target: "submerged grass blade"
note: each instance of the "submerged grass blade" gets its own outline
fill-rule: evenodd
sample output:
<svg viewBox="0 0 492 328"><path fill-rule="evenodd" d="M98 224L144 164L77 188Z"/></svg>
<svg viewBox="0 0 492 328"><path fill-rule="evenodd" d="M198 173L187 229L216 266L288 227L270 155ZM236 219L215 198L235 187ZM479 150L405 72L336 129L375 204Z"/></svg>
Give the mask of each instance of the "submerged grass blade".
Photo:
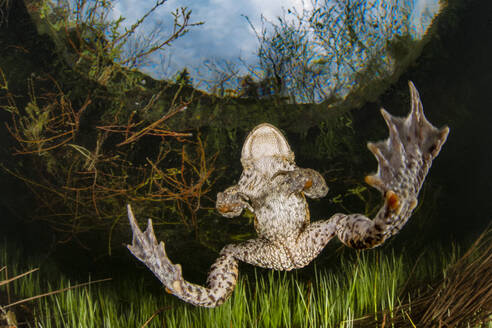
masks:
<svg viewBox="0 0 492 328"><path fill-rule="evenodd" d="M265 275L256 270L253 277L242 276L231 298L221 307L210 309L192 307L169 295L152 293L142 278L136 282L132 279L82 287L71 283L61 275L57 276L50 295L34 302L35 319L31 327L129 327L228 327L373 327L378 326L399 327L398 322L410 327L427 327L422 318L427 320L421 309L425 305L434 314L446 313L447 308L453 315L445 318L447 322L456 323L456 305L475 313L484 322L485 307L481 299L492 300L492 282L470 281L470 274L478 272L482 275L490 274L492 266L492 246L485 247L482 242L476 248L478 252L465 254L466 261L460 258L448 272L445 284L439 291L445 298L434 296L432 307L428 307L429 293L425 294L426 299L403 290L419 290L408 286L427 286L430 271L440 273L455 255L445 256L428 252L419 261L427 270L415 268L414 262L392 252L387 253L377 250L360 253L352 252L341 256L340 263L331 270L316 270L312 280L301 279L296 272L269 272ZM39 275L29 275L11 282L10 286L17 297L28 297L40 293L41 286L48 286L41 276L44 272L42 267ZM21 263L18 257L3 246L0 258L13 274L24 271L12 263ZM471 284L478 287L478 295L465 298L455 288L470 288ZM438 268L434 263L437 258L441 262ZM403 306L402 299L409 299ZM432 321L438 317L431 315Z"/></svg>

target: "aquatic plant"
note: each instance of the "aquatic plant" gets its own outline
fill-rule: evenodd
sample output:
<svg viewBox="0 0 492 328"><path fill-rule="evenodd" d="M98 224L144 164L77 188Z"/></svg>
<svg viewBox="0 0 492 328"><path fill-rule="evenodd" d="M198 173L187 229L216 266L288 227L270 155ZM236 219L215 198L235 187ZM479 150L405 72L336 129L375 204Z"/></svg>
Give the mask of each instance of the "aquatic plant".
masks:
<svg viewBox="0 0 492 328"><path fill-rule="evenodd" d="M11 253L7 252L6 243L4 243L0 257L0 274L5 277L0 279L0 288L4 289L5 293L0 294L0 325L3 327L15 328L26 325L26 322L33 321L33 312L26 311L25 304L38 300L44 297L51 296L78 288L88 286L95 283L106 281L111 279L104 279L97 281L92 281L63 288L52 290L41 294L39 279L33 278L29 275L39 270L39 268L34 268L21 273L15 273L15 276L9 278L9 271L14 272L18 272L18 267L16 264L10 265L6 265L10 260ZM26 297L13 301L14 298L24 293ZM22 283L17 280L24 279L30 277ZM13 252L15 257L20 255L17 253ZM22 318L23 322L19 322ZM26 290L25 286L28 286Z"/></svg>
<svg viewBox="0 0 492 328"><path fill-rule="evenodd" d="M0 86L4 102L0 107L11 115L6 127L13 138L13 155L18 157L17 161L4 161L1 166L7 172L22 181L32 193L36 201L34 217L48 223L66 241L83 232L102 229L109 233L108 249L111 250L111 235L124 213L121 208L130 200L148 204L151 215L159 216L159 210L171 211L176 219L191 230L197 228L196 212L202 208L200 200L210 189L213 184L211 174L214 170L215 156L206 154L205 147L199 135L194 135L188 132L175 132L166 127L166 121L185 110L189 101L178 100L179 87L173 101L169 102L169 110L153 121L143 118L140 113L148 111L158 105L165 88L153 95L140 112L123 110L121 99L115 94L108 105L116 111L98 113L93 102L98 102L97 97L89 94L84 99L72 99L52 76L32 78L28 80L29 95L25 105L9 90L8 82L0 68ZM161 210L152 204L167 201L168 206ZM161 169L164 162L166 169Z"/></svg>
<svg viewBox="0 0 492 328"><path fill-rule="evenodd" d="M490 275L492 264L490 257L490 235L490 230L461 257L457 249L433 247L419 257L417 261L389 249L372 251L362 253L344 252L333 269L315 267L315 273L310 280L297 273L255 271L254 276L242 276L234 294L222 307L212 309L194 308L158 291L143 278L127 278L78 288L25 303L33 314L32 321L23 323L32 327L163 327L363 327L435 327L453 324L469 327L491 327L491 300ZM23 298L39 294L42 286L51 286L49 290L57 290L75 285L65 277L44 265L36 276L29 275L10 284L12 294ZM2 245L2 265L8 265L12 276L24 271L18 250ZM460 271L464 262L469 264L466 275L459 277L451 272ZM431 321L426 321L424 312L438 314L437 309L442 312ZM454 295L462 295L455 298L448 298Z"/></svg>
<svg viewBox="0 0 492 328"><path fill-rule="evenodd" d="M7 24L8 22L8 17L11 4L11 0L0 0L0 28L3 24Z"/></svg>
<svg viewBox="0 0 492 328"><path fill-rule="evenodd" d="M457 327L463 323L463 318L467 318L468 326L480 325L492 321L492 229L481 235L473 244L466 253L447 270L443 280L429 297L427 304L423 309L425 311L422 316L421 321L422 326L440 326Z"/></svg>

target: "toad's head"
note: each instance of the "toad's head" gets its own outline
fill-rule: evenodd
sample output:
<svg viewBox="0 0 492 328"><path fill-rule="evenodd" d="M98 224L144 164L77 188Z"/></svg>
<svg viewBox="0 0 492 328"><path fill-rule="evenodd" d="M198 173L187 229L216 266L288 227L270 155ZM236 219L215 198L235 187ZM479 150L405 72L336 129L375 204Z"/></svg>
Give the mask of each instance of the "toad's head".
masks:
<svg viewBox="0 0 492 328"><path fill-rule="evenodd" d="M295 165L294 160L294 155L286 139L278 129L269 123L264 123L257 126L250 132L245 141L242 149L241 162L245 169L249 168L254 169L260 172L265 176L272 177L278 170L285 169L290 166Z"/></svg>

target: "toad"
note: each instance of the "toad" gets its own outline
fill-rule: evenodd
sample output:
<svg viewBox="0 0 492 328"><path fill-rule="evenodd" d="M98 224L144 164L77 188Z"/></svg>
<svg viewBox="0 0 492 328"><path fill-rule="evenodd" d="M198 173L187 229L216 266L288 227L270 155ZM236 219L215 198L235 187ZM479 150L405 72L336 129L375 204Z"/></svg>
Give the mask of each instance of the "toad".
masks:
<svg viewBox="0 0 492 328"><path fill-rule="evenodd" d="M328 188L322 175L313 169L297 167L293 152L285 137L275 126L265 123L256 126L246 138L241 153L242 173L238 183L217 194L216 208L221 215L230 218L239 216L245 208L255 214L254 226L258 237L244 242L225 246L210 270L206 287L191 283L183 279L181 265L172 263L166 254L164 242L158 243L150 219L146 231L141 231L128 204L128 215L133 233L132 245L128 245L129 250L153 272L170 293L185 301L198 306L215 307L225 302L232 293L238 279L238 260L257 266L278 270L290 270L304 267L316 257L330 240L336 236L344 244L355 249L366 249L376 247L400 231L416 207L419 192L433 160L439 153L449 133L449 127L437 129L425 117L419 95L413 84L409 82L411 97L411 110L407 118L395 117L382 109L381 113L389 129L389 137L385 140L367 145L378 161L377 173L365 177L365 182L381 192L384 204L372 220L361 214L335 214L328 219L311 222L306 198L321 198L327 194Z"/></svg>

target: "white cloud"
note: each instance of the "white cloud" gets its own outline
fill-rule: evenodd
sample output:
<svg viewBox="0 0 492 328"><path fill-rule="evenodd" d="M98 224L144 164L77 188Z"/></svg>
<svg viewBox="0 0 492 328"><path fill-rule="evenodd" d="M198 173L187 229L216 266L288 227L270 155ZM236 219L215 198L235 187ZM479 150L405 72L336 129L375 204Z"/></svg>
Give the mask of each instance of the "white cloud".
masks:
<svg viewBox="0 0 492 328"><path fill-rule="evenodd" d="M425 33L432 22L433 19L440 10L440 5L438 0L415 0L414 7L411 18L413 34L415 38L422 38Z"/></svg>
<svg viewBox="0 0 492 328"><path fill-rule="evenodd" d="M261 14L272 21L282 12L282 8L286 9L295 6L301 9L303 0L249 0L245 1L233 0L204 0L200 1L186 0L169 0L158 12L154 13L152 19L168 21L172 19L170 12L182 6L192 9L192 21L204 21L204 25L193 29L181 39L175 42L171 50L180 57L175 60L191 65L200 62L208 56L231 58L242 56L251 57L257 46L256 38L244 16L249 17L254 24L259 28ZM124 26L129 26L151 8L153 1L118 0L114 5L114 17L122 16L126 18Z"/></svg>
<svg viewBox="0 0 492 328"><path fill-rule="evenodd" d="M201 66L205 60L215 58L237 60L240 56L248 62L253 63L255 59L255 53L258 43L255 35L244 16L248 17L257 30L261 30L261 15L271 21L275 21L277 16L282 15L284 10L293 8L299 11L312 9L311 0L168 0L165 5L152 15L149 21L172 25L172 19L171 12L182 6L187 7L192 10L191 20L194 22L203 21L204 25L195 28L191 28L189 33L174 42L166 53L170 58L175 71L181 69L186 66L192 70ZM114 3L114 17L122 16L126 18L125 25L130 26L156 3L150 0L119 0ZM414 26L414 36L420 36L425 32L438 6L438 0L412 0L415 8L412 18ZM157 71L154 65L146 70L150 73L159 78L155 73ZM160 57L155 57L153 61L158 61Z"/></svg>

